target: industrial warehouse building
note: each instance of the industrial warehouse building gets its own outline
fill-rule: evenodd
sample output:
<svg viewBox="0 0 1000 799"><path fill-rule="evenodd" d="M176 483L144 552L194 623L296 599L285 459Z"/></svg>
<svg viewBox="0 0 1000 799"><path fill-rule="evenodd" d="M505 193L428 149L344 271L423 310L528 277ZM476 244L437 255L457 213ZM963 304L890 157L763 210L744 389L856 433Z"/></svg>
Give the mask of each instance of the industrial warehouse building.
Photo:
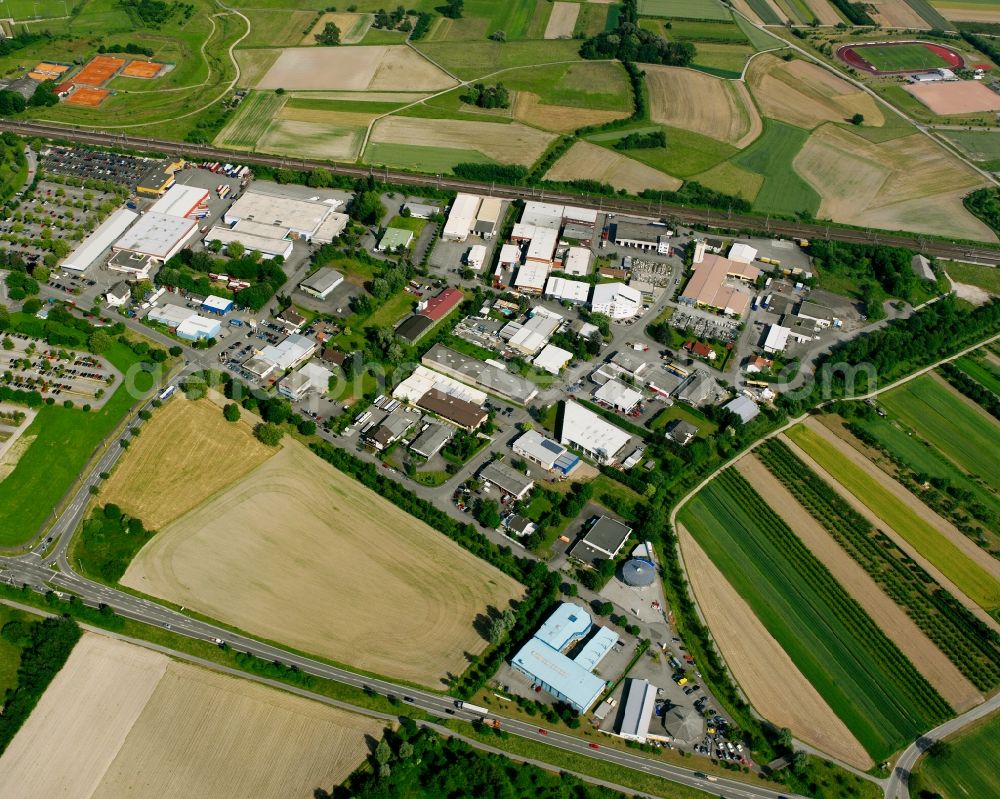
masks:
<svg viewBox="0 0 1000 799"><path fill-rule="evenodd" d="M616 725L616 733L625 740L633 740L644 744L647 739L650 723L655 709L657 689L645 679L629 678L626 682L622 700L622 706Z"/></svg>
<svg viewBox="0 0 1000 799"><path fill-rule="evenodd" d="M244 368L261 378L265 378L275 370L282 372L292 369L312 356L318 346L315 342L298 334L292 334L277 345L269 345L243 364Z"/></svg>
<svg viewBox="0 0 1000 799"><path fill-rule="evenodd" d="M569 400L564 403L562 424L560 434L560 444L572 446L602 465L611 465L615 463L619 454L631 438L630 434L615 426L577 402Z"/></svg>
<svg viewBox="0 0 1000 799"><path fill-rule="evenodd" d="M209 194L208 190L181 184L175 184L149 209L149 213L160 213L181 218L200 219L207 215Z"/></svg>
<svg viewBox="0 0 1000 799"><path fill-rule="evenodd" d="M218 241L224 248L235 242L241 244L247 252L259 252L264 259L270 260L276 257L287 259L293 252L293 242L286 238L266 235L277 229L258 223L250 222L240 222L233 227L213 226L204 238L205 242Z"/></svg>
<svg viewBox="0 0 1000 799"><path fill-rule="evenodd" d="M121 207L115 211L74 249L69 253L60 266L67 271L83 272L114 244L140 215L130 210Z"/></svg>
<svg viewBox="0 0 1000 799"><path fill-rule="evenodd" d="M150 257L162 262L167 261L181 250L197 230L197 222L191 219L149 212L140 217L112 246L115 251L122 251Z"/></svg>
<svg viewBox="0 0 1000 799"><path fill-rule="evenodd" d="M321 268L299 283L300 289L320 300L325 300L333 290L343 283L344 277L340 272L330 268Z"/></svg>
<svg viewBox="0 0 1000 799"><path fill-rule="evenodd" d="M455 198L449 211L448 217L442 232L442 238L449 241L464 242L475 227L478 213L482 200L480 196L463 193L458 193Z"/></svg>
<svg viewBox="0 0 1000 799"><path fill-rule="evenodd" d="M224 215L224 224L232 228L243 220L274 228L272 238L312 240L324 224L340 205L339 201L322 201L310 199L301 199L265 193L256 188L243 194Z"/></svg>
<svg viewBox="0 0 1000 799"><path fill-rule="evenodd" d="M384 232L374 249L378 252L394 252L403 250L409 247L413 239L413 232L405 229L388 227Z"/></svg>
<svg viewBox="0 0 1000 799"><path fill-rule="evenodd" d="M458 352L441 344L435 344L421 359L422 363L429 368L438 371L514 403L524 405L537 395L538 390L534 383L517 375L510 374L505 370Z"/></svg>
<svg viewBox="0 0 1000 799"><path fill-rule="evenodd" d="M335 375L331 370L311 361L306 363L298 370L282 378L278 385L278 392L294 401L300 400L312 391L323 396L328 392L330 380Z"/></svg>
<svg viewBox="0 0 1000 799"><path fill-rule="evenodd" d="M634 389L615 379L611 379L594 391L594 399L617 411L627 414L631 413L643 399L642 394Z"/></svg>
<svg viewBox="0 0 1000 799"><path fill-rule="evenodd" d="M514 441L512 447L513 451L516 455L540 466L550 472L566 476L570 474L580 462L580 458L572 453L559 443L544 436L536 430L528 430Z"/></svg>
<svg viewBox="0 0 1000 799"><path fill-rule="evenodd" d="M468 431L472 431L479 428L488 418L488 414L478 405L434 388L432 388L417 400L416 405L422 409L432 413Z"/></svg>
<svg viewBox="0 0 1000 799"><path fill-rule="evenodd" d="M548 277L545 285L544 294L547 298L562 302L568 302L579 305L587 302L590 296L591 286L588 282L576 281L556 276Z"/></svg>
<svg viewBox="0 0 1000 799"><path fill-rule="evenodd" d="M699 307L709 308L730 316L739 317L746 313L751 301L751 295L746 287L755 281L760 274L760 270L751 264L734 261L715 254L706 254L701 262L693 265L693 274L678 299L679 302Z"/></svg>
<svg viewBox="0 0 1000 799"><path fill-rule="evenodd" d="M480 471L479 476L484 482L495 486L501 491L518 500L522 499L534 488L534 482L530 477L500 461L491 461Z"/></svg>
<svg viewBox="0 0 1000 799"><path fill-rule="evenodd" d="M618 634L607 628L594 626L589 612L574 603L565 602L560 605L542 625L536 633L512 658L511 666L554 697L567 703L579 713L585 713L597 700L606 687L606 681L592 673L619 638ZM578 648L572 658L563 652Z"/></svg>
<svg viewBox="0 0 1000 799"><path fill-rule="evenodd" d="M216 319L211 319L201 316L182 306L169 304L161 307L153 307L147 315L146 320L161 324L174 330L177 336L186 340L194 341L216 337L221 331L221 323Z"/></svg>
<svg viewBox="0 0 1000 799"><path fill-rule="evenodd" d="M410 451L429 460L451 439L455 429L447 425L429 422L413 441L410 447Z"/></svg>
<svg viewBox="0 0 1000 799"><path fill-rule="evenodd" d="M601 313L616 321L627 320L635 317L642 309L642 298L640 292L622 283L605 283L594 286L591 301L591 308L594 313Z"/></svg>
<svg viewBox="0 0 1000 799"><path fill-rule="evenodd" d="M551 344L547 344L535 358L532 363L535 366L554 375L558 375L561 370L573 359L573 353L569 351Z"/></svg>

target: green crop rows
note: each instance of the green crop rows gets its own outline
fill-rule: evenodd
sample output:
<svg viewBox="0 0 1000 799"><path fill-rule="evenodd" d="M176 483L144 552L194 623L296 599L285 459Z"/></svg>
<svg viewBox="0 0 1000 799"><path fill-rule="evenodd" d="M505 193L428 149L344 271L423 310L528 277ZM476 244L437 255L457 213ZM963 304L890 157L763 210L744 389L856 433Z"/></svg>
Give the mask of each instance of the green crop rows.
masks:
<svg viewBox="0 0 1000 799"><path fill-rule="evenodd" d="M763 463L788 489L803 507L824 527L843 548L906 613L929 638L980 691L988 691L1000 684L1000 637L940 586L890 539L875 529L781 441L772 440L756 450Z"/></svg>
<svg viewBox="0 0 1000 799"><path fill-rule="evenodd" d="M682 511L681 520L801 671L876 761L883 760L923 731L951 715L951 708L785 523L738 473L729 468L697 495Z"/></svg>
<svg viewBox="0 0 1000 799"><path fill-rule="evenodd" d="M1000 368L984 358L979 358L971 355L956 359L955 364L960 370L998 396L1000 396Z"/></svg>

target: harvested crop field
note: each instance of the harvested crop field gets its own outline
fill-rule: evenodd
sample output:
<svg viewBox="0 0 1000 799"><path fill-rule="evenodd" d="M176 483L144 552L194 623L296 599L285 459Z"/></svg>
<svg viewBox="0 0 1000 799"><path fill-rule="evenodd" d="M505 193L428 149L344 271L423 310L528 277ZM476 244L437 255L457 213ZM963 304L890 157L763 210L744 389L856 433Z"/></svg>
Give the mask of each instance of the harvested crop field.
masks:
<svg viewBox="0 0 1000 799"><path fill-rule="evenodd" d="M836 25L842 21L840 16L828 0L806 0L807 6L821 25Z"/></svg>
<svg viewBox="0 0 1000 799"><path fill-rule="evenodd" d="M429 91L448 88L455 85L455 81L412 49L404 46L357 46L353 47L290 48L278 51L279 55L257 84L257 88L266 89L307 90L347 90L351 91L384 90Z"/></svg>
<svg viewBox="0 0 1000 799"><path fill-rule="evenodd" d="M225 420L219 407L207 399L190 401L179 395L156 412L101 489L102 502L118 504L126 513L140 518L149 529L160 529L197 506L217 492L241 478L273 454L273 450L257 441L246 421L231 423Z"/></svg>
<svg viewBox="0 0 1000 799"><path fill-rule="evenodd" d="M984 700L975 687L865 571L801 505L756 457L748 454L735 465L737 469L771 507L779 510L781 516L808 548L844 587L947 701L960 713Z"/></svg>
<svg viewBox="0 0 1000 799"><path fill-rule="evenodd" d="M540 157L555 136L518 123L508 124L474 121L396 117L383 118L374 125L370 139L373 143L432 146L449 149L477 150L487 157L502 163L530 166Z"/></svg>
<svg viewBox="0 0 1000 799"><path fill-rule="evenodd" d="M316 45L316 35L322 32L328 23L336 24L341 32L340 42L344 45L356 44L362 40L371 26L374 15L366 13L334 12L329 12L323 14L306 36L302 40L301 45Z"/></svg>
<svg viewBox="0 0 1000 799"><path fill-rule="evenodd" d="M293 107L289 105L282 109L258 143L257 149L261 151L315 158L345 161L353 161L357 159L369 123L376 118L377 114L320 110Z"/></svg>
<svg viewBox="0 0 1000 799"><path fill-rule="evenodd" d="M490 606L503 609L522 593L521 585L318 458L298 442L287 440L282 450L238 482L160 532L135 558L121 582L129 587L176 602L254 633L362 669L435 687L449 673L461 673L467 665L465 652L480 653L486 643L475 630L472 622Z"/></svg>
<svg viewBox="0 0 1000 799"><path fill-rule="evenodd" d="M568 181L576 179L591 179L610 184L616 188L636 194L644 189L660 189L673 191L681 187L681 181L625 156L603 147L584 141L577 141L553 166L545 175L545 179L557 181Z"/></svg>
<svg viewBox="0 0 1000 799"><path fill-rule="evenodd" d="M678 530L686 571L700 608L730 670L752 705L763 716L779 726L788 726L796 737L843 761L865 770L874 764L860 744L760 621L749 606L682 525Z"/></svg>
<svg viewBox="0 0 1000 799"><path fill-rule="evenodd" d="M743 148L762 133L762 121L743 83L724 80L693 70L675 67L647 66L645 70L650 99L650 116L654 122L693 131Z"/></svg>
<svg viewBox="0 0 1000 799"><path fill-rule="evenodd" d="M747 83L764 116L773 118L810 130L825 122L842 122L857 113L863 113L866 126L882 127L885 121L882 111L873 98L820 66L800 60L787 62L766 53L753 60L747 71Z"/></svg>
<svg viewBox="0 0 1000 799"><path fill-rule="evenodd" d="M257 48L236 50L234 55L240 68L239 86L252 88L256 86L262 78L274 64L283 51L279 49Z"/></svg>
<svg viewBox="0 0 1000 799"><path fill-rule="evenodd" d="M311 796L317 788L328 789L342 781L363 759L368 750L365 736L379 736L381 723L250 682L173 661L161 654L101 636L86 633L0 761L0 795L31 799L54 796L66 799L123 799L156 795L165 799L251 795L262 799ZM57 760L51 759L52 750L61 753Z"/></svg>
<svg viewBox="0 0 1000 799"><path fill-rule="evenodd" d="M937 83L923 84L906 84L903 88L926 106L934 113L941 116L988 111L1000 111L1000 95L980 82L974 81L942 81Z"/></svg>
<svg viewBox="0 0 1000 799"><path fill-rule="evenodd" d="M818 216L834 218L847 223L993 241L997 238L988 227L966 211L961 201L962 194L983 184L982 177L920 133L879 143L873 142L840 127L827 124L809 137L794 161L795 168L823 197ZM914 215L914 207L934 209L933 213Z"/></svg>
<svg viewBox="0 0 1000 799"><path fill-rule="evenodd" d="M585 126L598 125L627 116L624 112L609 111L572 106L542 104L537 94L526 91L517 91L513 107L513 118L532 126L557 132L571 132Z"/></svg>
<svg viewBox="0 0 1000 799"><path fill-rule="evenodd" d="M764 183L765 179L763 175L744 169L729 162L724 162L709 170L699 174L694 177L700 184L717 191L740 197L753 203L758 195Z"/></svg>
<svg viewBox="0 0 1000 799"><path fill-rule="evenodd" d="M548 39L572 38L581 6L580 2L561 2L557 0L553 5L550 17L546 26L543 38Z"/></svg>
<svg viewBox="0 0 1000 799"><path fill-rule="evenodd" d="M993 0L934 0L933 6L943 14L948 19L954 21L975 21L991 23L1000 23L1000 8L997 8Z"/></svg>
<svg viewBox="0 0 1000 799"><path fill-rule="evenodd" d="M810 419L805 423L789 430L787 436L830 474L841 487L862 503L881 520L881 526L888 525L909 542L910 546L934 563L954 581L968 597L987 610L1000 606L1000 563L978 547L947 521L939 516L908 491L815 419Z"/></svg>
<svg viewBox="0 0 1000 799"><path fill-rule="evenodd" d="M904 0L869 0L869 5L874 8L870 13L875 21L886 28L921 29L926 29L930 27L924 19Z"/></svg>

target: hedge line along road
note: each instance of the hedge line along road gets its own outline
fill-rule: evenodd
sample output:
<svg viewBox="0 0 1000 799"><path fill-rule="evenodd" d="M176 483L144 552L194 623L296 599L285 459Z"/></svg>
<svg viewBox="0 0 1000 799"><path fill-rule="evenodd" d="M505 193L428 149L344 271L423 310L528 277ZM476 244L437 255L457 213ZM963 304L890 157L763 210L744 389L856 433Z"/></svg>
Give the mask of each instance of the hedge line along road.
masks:
<svg viewBox="0 0 1000 799"><path fill-rule="evenodd" d="M280 168L311 170L319 169L353 177L375 176L389 183L488 194L506 199L545 200L591 205L598 204L601 210L642 216L669 217L682 224L715 226L727 229L759 230L768 234L810 239L819 238L855 243L866 243L915 248L928 255L950 259L971 260L992 265L1000 265L1000 248L980 244L947 242L912 234L853 229L827 224L771 220L768 216L729 213L716 209L702 209L652 201L630 200L613 197L575 195L534 187L514 187L441 176L421 175L374 167L335 165L325 162L248 153L214 147L80 129L46 123L27 122L0 119L0 131L8 131L24 136L187 157L192 160L226 161Z"/></svg>

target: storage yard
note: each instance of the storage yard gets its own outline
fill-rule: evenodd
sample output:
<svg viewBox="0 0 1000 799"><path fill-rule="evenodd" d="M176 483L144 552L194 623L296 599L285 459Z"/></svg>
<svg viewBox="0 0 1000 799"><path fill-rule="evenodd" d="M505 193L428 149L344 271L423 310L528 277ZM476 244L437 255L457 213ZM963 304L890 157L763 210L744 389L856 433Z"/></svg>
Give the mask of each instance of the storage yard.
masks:
<svg viewBox="0 0 1000 799"><path fill-rule="evenodd" d="M32 799L58 795L70 799L116 799L154 795L170 799L240 794L272 799L312 796L315 789L333 787L356 768L368 752L366 738L379 736L383 724L248 681L204 670L139 647L94 634L85 634L13 742L0 759L0 794ZM50 755L53 750L61 753L55 761Z"/></svg>
<svg viewBox="0 0 1000 799"><path fill-rule="evenodd" d="M136 556L121 583L191 608L251 632L365 670L436 687L447 673L460 673L466 667L463 652L481 653L487 643L472 626L476 616L490 606L504 608L522 593L516 582L316 457L299 443L288 441L282 450L235 484L163 530Z"/></svg>

